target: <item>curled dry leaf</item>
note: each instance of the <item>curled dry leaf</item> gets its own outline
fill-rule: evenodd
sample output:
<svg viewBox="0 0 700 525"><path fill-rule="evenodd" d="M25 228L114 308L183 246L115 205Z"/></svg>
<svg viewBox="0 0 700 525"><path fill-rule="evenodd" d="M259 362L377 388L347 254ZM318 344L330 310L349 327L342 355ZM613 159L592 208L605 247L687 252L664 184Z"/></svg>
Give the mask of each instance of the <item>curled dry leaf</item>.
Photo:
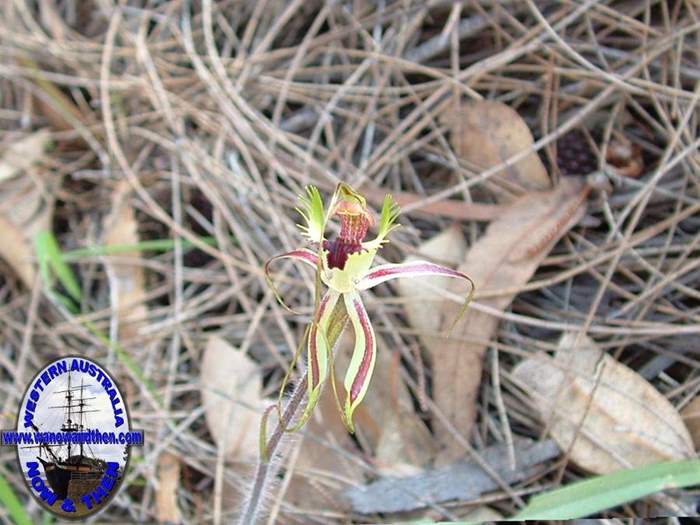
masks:
<svg viewBox="0 0 700 525"><path fill-rule="evenodd" d="M200 380L200 387L207 425L214 440L219 447L223 447L226 458L232 461L253 461L258 455L258 446L260 416L265 406L265 401L262 395L261 373L257 364L244 353L234 348L221 338L213 336L209 339L205 348L201 365Z"/></svg>
<svg viewBox="0 0 700 525"><path fill-rule="evenodd" d="M476 284L478 302L502 312L510 305L519 288L527 283L551 248L584 214L587 190L579 180L564 178L555 189L547 192L532 192L514 201L502 216L490 224L485 233L469 250L464 261L458 269L471 277ZM468 439L476 416L476 400L481 379L483 357L489 341L497 329L498 319L492 315L470 308L454 328L450 337L430 346L433 371L433 387L435 402L456 430ZM465 453L446 427L436 421L436 434L442 443L441 462L449 462ZM443 323L442 330L446 330L459 311L460 305L450 301L443 301L439 306Z"/></svg>
<svg viewBox="0 0 700 525"><path fill-rule="evenodd" d="M562 450L567 451L571 446L570 459L581 467L597 474L606 474L623 468L634 467L664 461L678 460L694 456L692 441L682 419L671 403L640 375L601 351L589 338L570 333L562 336L556 353L553 359L543 354L523 360L512 372L512 376L526 387L543 419L549 425L550 433Z"/></svg>
<svg viewBox="0 0 700 525"><path fill-rule="evenodd" d="M179 523L182 521L177 503L177 493L180 481L180 462L178 456L166 451L160 454L158 461L157 471L158 479L158 489L156 492L156 504L158 523Z"/></svg>
<svg viewBox="0 0 700 525"><path fill-rule="evenodd" d="M37 232L48 229L50 220L50 201L52 192L47 189L44 179L39 174L32 172L32 168L42 157L46 148L51 144L50 136L47 130L41 130L6 147L0 155L0 254L11 266L26 286L32 287L36 270L33 260L32 239Z"/></svg>
<svg viewBox="0 0 700 525"><path fill-rule="evenodd" d="M118 324L118 338L123 341L136 337L138 323L142 323L147 321L148 312L146 304L145 275L143 267L139 262L141 254L137 248L129 251L120 251L116 257L106 259L107 274L109 278L111 291L110 297L113 309L116 313ZM111 213L105 218L103 226L104 234L103 238L104 244L108 246L123 245L135 245L139 243L138 225L134 211L129 202L131 189L128 182L124 181L119 183L113 194Z"/></svg>
<svg viewBox="0 0 700 525"><path fill-rule="evenodd" d="M700 449L700 395L697 396L688 404L684 408L681 412L681 414L690 433L696 449Z"/></svg>
<svg viewBox="0 0 700 525"><path fill-rule="evenodd" d="M483 171L501 164L512 156L531 149L533 142L533 137L527 125L514 109L500 102L487 100L462 102L457 110L449 113L444 119L452 129L451 140L454 150L461 159ZM490 179L494 182L499 182L511 190L540 191L551 188L550 179L544 166L536 152L532 151L522 159L500 171ZM508 193L498 192L499 199L508 201Z"/></svg>

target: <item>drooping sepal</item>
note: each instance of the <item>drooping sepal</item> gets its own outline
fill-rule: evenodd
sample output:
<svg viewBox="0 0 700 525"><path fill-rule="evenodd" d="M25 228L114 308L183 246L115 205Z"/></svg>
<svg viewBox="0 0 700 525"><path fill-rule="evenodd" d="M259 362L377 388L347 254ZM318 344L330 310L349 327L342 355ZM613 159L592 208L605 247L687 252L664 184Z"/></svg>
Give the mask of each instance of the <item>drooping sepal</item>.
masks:
<svg viewBox="0 0 700 525"><path fill-rule="evenodd" d="M376 340L373 328L366 310L358 293L354 291L343 295L348 316L353 326L355 337L355 345L349 366L345 376L344 383L346 394L346 398L343 408L343 421L349 432L354 433L353 413L365 396L371 379L376 359Z"/></svg>
<svg viewBox="0 0 700 525"><path fill-rule="evenodd" d="M307 249L298 249L272 257L265 263L264 270L266 282L274 294L279 303L287 310L292 313L299 314L287 305L286 305L274 284L272 280L270 269L272 263L280 259L284 259L289 258L306 264L316 269L319 267L319 258L317 254Z"/></svg>
<svg viewBox="0 0 700 525"><path fill-rule="evenodd" d="M307 366L308 400L304 412L297 425L298 428L307 421L319 399L322 387L327 378L332 349L328 334L329 324L332 318L340 294L330 289L321 299L308 334L307 351Z"/></svg>
<svg viewBox="0 0 700 525"><path fill-rule="evenodd" d="M467 281L470 285L470 290L461 309L453 322L448 329L448 334L457 322L464 314L473 297L475 289L475 285L472 279L464 273L434 263L419 260L406 263L396 264L388 264L376 266L363 277L355 287L359 290L365 290L392 279L405 277L410 278L429 276L440 276L461 279Z"/></svg>
<svg viewBox="0 0 700 525"><path fill-rule="evenodd" d="M457 278L466 280L473 284L472 280L465 274L447 267L426 261L419 260L410 262L394 264L393 263L381 265L372 268L357 285L357 289L364 290L372 288L377 285L392 279L406 277L411 278L427 276L440 276Z"/></svg>

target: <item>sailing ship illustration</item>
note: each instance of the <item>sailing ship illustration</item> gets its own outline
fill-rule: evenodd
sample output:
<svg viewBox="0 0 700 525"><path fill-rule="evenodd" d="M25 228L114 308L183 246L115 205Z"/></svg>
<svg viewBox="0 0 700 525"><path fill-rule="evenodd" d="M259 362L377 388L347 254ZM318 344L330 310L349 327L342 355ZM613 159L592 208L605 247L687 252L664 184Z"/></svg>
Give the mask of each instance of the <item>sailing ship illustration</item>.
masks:
<svg viewBox="0 0 700 525"><path fill-rule="evenodd" d="M60 500L68 497L75 499L93 490L100 484L108 464L104 460L96 457L92 452L89 444L73 444L69 442L63 445L56 445L44 444L34 445L24 448L38 448L38 459L42 465L49 485ZM96 397L85 397L85 391L87 387L82 380L79 386L72 386L70 372L68 372L67 389L54 392L58 394L64 394L65 404L48 407L52 409L64 409L64 419L59 431L71 433L86 430L85 413L100 411L88 409L88 402ZM31 424L36 432L41 431L36 425Z"/></svg>

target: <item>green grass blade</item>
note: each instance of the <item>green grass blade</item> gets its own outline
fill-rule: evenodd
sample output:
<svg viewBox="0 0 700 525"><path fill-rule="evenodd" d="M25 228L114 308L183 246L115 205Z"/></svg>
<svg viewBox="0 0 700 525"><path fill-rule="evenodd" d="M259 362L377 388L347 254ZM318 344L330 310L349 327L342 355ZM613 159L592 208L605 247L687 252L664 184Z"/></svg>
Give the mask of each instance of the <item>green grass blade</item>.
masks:
<svg viewBox="0 0 700 525"><path fill-rule="evenodd" d="M57 240L51 231L42 231L37 234L35 241L35 247L40 265L42 276L47 277L48 270L47 265L68 293L76 302L80 303L82 293L78 282L72 270L64 260ZM49 287L52 281L48 280L45 285Z"/></svg>
<svg viewBox="0 0 700 525"><path fill-rule="evenodd" d="M63 252L62 257L65 262L77 260L83 257L110 255L134 251L153 251L166 252L174 249L175 243L175 239L154 239L132 244L122 244L100 245L91 246ZM218 244L216 238L210 237L200 237L200 241L208 245L215 246ZM195 247L194 243L183 238L180 242L184 250L190 249ZM235 243L235 237L230 239Z"/></svg>
<svg viewBox="0 0 700 525"><path fill-rule="evenodd" d="M16 525L32 525L33 522L15 492L2 473L0 473L0 502Z"/></svg>
<svg viewBox="0 0 700 525"><path fill-rule="evenodd" d="M617 472L574 483L532 498L529 503L523 510L511 519L515 520L525 520L572 519L581 518L666 489L687 487L700 484L700 460L688 460L676 462L665 462Z"/></svg>

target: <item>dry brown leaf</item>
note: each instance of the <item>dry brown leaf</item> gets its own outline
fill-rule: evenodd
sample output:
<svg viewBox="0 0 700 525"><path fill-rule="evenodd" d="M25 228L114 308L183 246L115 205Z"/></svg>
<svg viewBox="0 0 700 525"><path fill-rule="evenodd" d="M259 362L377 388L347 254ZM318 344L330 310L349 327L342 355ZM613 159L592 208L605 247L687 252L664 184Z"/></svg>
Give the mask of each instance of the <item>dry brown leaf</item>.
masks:
<svg viewBox="0 0 700 525"><path fill-rule="evenodd" d="M139 250L135 249L125 252L119 252L117 256L121 259L127 258L133 260L129 262L116 262L108 258L106 263L108 276L110 280L112 307L117 312L118 328L118 336L120 340L128 340L137 336L138 323L145 323L148 319L148 311L146 303L145 278L145 273L142 265L138 264L141 254ZM129 202L131 188L127 181L123 181L115 189L112 200L112 208L110 214L105 218L103 227L104 233L103 240L105 245L109 246L120 245L135 245L139 243L138 225L134 211Z"/></svg>
<svg viewBox="0 0 700 525"><path fill-rule="evenodd" d="M52 192L45 187L45 182L42 177L32 171L32 166L41 159L50 142L49 131L41 130L6 147L0 159L0 254L11 266L26 286L31 288L37 271L32 260L33 252L32 240L36 233L49 227L51 212L50 200Z"/></svg>
<svg viewBox="0 0 700 525"><path fill-rule="evenodd" d="M3 151L0 157L0 182L13 177L19 174L30 167L42 157L46 149L51 143L50 133L47 129L43 129L31 134L26 137L11 144Z"/></svg>
<svg viewBox="0 0 700 525"><path fill-rule="evenodd" d="M7 263L12 267L19 277L28 288L32 286L36 273L35 267L32 261L33 252L30 244L17 227L0 214L0 254Z"/></svg>
<svg viewBox="0 0 700 525"><path fill-rule="evenodd" d="M515 291L527 283L551 248L568 229L577 222L584 212L587 190L579 180L564 178L556 189L546 192L533 192L517 199L500 218L491 223L484 234L468 251L465 261L458 269L471 277L476 284L477 294L490 294L478 300L480 304L502 311L508 307L515 296ZM476 399L481 379L483 357L489 341L497 329L498 321L496 317L472 308L455 327L451 339L435 338L428 345L432 359L434 399L437 405L457 431L469 438L476 415ZM450 462L464 454L463 449L446 428L436 420L436 434L443 447L440 462ZM458 313L460 306L452 302L443 302L439 307L446 322L442 328L446 329ZM469 342L458 341L458 337L467 337ZM502 294L495 296L489 293L503 290Z"/></svg>
<svg viewBox="0 0 700 525"><path fill-rule="evenodd" d="M158 523L181 523L181 518L177 503L177 492L179 487L180 477L180 462L177 456L166 451L160 454L158 461L158 489L156 492L156 504Z"/></svg>
<svg viewBox="0 0 700 525"><path fill-rule="evenodd" d="M396 281L396 286L400 296L407 300L404 306L407 317L412 327L418 330L436 333L445 322L441 309L432 307L440 301L441 297L435 289L453 290L455 285L455 279L443 277L424 277L419 280L407 279ZM404 262L409 262L419 259L427 259L433 262L455 268L463 261L467 249L466 242L459 227L455 225L418 246L418 255L407 256ZM433 344L445 342L434 337L421 336L422 343L427 347Z"/></svg>
<svg viewBox="0 0 700 525"><path fill-rule="evenodd" d="M690 433L696 449L700 449L700 395L697 396L688 404L684 408L681 412L681 414Z"/></svg>
<svg viewBox="0 0 700 525"><path fill-rule="evenodd" d="M202 401L205 409L205 418L210 432L216 444L224 449L225 457L231 461L238 460L243 461L254 460L258 454L258 443L260 415L266 403L262 395L261 373L258 365L244 353L234 348L221 338L215 336L208 339L202 360L200 376Z"/></svg>
<svg viewBox="0 0 700 525"><path fill-rule="evenodd" d="M634 467L662 461L678 460L694 456L692 441L681 417L671 403L640 375L601 351L594 342L584 336L569 333L562 336L554 359L544 355L526 359L514 368L512 376L526 386L533 397L533 401L545 422L549 422L551 435L565 452L571 447L570 459L581 467L597 474L606 474L623 468Z"/></svg>
<svg viewBox="0 0 700 525"><path fill-rule="evenodd" d="M452 130L451 139L453 147L460 159L475 165L478 169L485 170L502 163L509 158L533 146L533 137L527 125L514 109L498 101L481 100L461 103L458 110L450 112L445 118ZM532 152L516 163L502 170L493 176L491 180L505 182L509 186L528 191L543 191L551 188L551 183L545 167L537 154ZM499 192L499 199L507 200L507 194Z"/></svg>

